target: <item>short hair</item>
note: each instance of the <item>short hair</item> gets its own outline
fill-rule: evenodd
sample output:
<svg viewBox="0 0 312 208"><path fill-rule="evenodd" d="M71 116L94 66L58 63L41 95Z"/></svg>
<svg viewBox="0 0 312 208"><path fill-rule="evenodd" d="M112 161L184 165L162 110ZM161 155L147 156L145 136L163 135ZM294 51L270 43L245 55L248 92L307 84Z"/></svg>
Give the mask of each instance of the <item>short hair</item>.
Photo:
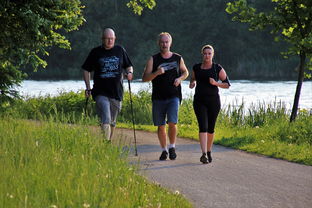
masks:
<svg viewBox="0 0 312 208"><path fill-rule="evenodd" d="M170 33L166 32L161 32L158 36L158 44L159 42L161 38L161 37L165 35L169 37L171 44L172 42L172 35L171 37Z"/></svg>
<svg viewBox="0 0 312 208"><path fill-rule="evenodd" d="M208 45L204 45L201 50L201 53L203 53L205 49L211 49L214 54L214 49L211 45L207 44Z"/></svg>

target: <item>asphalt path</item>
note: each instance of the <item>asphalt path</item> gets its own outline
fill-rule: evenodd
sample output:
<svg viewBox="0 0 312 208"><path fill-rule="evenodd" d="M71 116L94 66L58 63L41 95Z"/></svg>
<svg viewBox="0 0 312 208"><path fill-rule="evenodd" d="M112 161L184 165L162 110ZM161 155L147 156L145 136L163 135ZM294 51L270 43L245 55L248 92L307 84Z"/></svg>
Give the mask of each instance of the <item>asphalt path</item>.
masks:
<svg viewBox="0 0 312 208"><path fill-rule="evenodd" d="M246 208L285 208L289 207L294 208L312 208L312 166L307 166L281 160L258 155L223 147L218 145L214 145L212 155L213 159L212 163L206 164L199 163L201 152L199 142L188 139L178 138L176 144L177 160L158 161L161 152L156 133L152 133L143 131L136 131L137 146L138 156L134 156L134 141L133 130L121 129L117 129L113 143L127 145L131 147L130 161L133 163L139 162L140 166L140 174L144 175L150 180L174 192L178 192L184 195L196 208Z"/></svg>

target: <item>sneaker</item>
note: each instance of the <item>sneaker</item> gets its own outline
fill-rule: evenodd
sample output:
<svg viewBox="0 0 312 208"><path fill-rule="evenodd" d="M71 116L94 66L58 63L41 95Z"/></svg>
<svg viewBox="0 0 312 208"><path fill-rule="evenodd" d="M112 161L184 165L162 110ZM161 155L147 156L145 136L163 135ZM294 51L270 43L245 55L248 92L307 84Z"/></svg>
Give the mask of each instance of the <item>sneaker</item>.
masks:
<svg viewBox="0 0 312 208"><path fill-rule="evenodd" d="M208 164L208 159L206 153L203 153L200 159L200 163L201 162L204 164Z"/></svg>
<svg viewBox="0 0 312 208"><path fill-rule="evenodd" d="M210 162L211 164L212 160L211 152L207 152L208 160L209 164Z"/></svg>
<svg viewBox="0 0 312 208"><path fill-rule="evenodd" d="M159 159L160 160L166 160L168 155L168 152L164 150L161 155Z"/></svg>
<svg viewBox="0 0 312 208"><path fill-rule="evenodd" d="M169 148L169 156L170 160L175 160L177 156L175 152L175 148L173 147L171 148Z"/></svg>

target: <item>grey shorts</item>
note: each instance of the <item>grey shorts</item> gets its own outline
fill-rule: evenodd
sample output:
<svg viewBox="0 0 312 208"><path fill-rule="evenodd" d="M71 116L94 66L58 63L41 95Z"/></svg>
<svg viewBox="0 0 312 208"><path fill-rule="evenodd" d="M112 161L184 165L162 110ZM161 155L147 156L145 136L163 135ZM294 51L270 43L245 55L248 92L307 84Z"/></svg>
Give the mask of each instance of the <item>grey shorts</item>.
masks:
<svg viewBox="0 0 312 208"><path fill-rule="evenodd" d="M121 109L121 101L101 95L97 95L95 99L97 112L100 118L101 123L104 124L109 124L112 126L116 126L116 124L117 116Z"/></svg>

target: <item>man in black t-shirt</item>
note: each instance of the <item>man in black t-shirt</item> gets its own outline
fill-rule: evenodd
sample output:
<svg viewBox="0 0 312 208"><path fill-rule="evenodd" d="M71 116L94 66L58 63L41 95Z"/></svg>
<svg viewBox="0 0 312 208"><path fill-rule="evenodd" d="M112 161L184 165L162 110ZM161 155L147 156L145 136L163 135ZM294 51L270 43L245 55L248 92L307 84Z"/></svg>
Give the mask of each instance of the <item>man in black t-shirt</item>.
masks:
<svg viewBox="0 0 312 208"><path fill-rule="evenodd" d="M181 82L187 78L188 72L183 59L179 54L171 52L170 49L172 42L171 34L164 32L159 34L158 41L160 52L154 55L147 61L142 80L145 82L152 81L152 100L153 104L152 108L154 125L158 127L158 137L162 151L160 158L160 160L166 160L168 156L166 126L166 121L169 127L168 134L170 143L169 148L169 158L173 161L176 157L175 148L175 144L177 132L178 113L179 105L182 99L181 90Z"/></svg>
<svg viewBox="0 0 312 208"><path fill-rule="evenodd" d="M101 121L101 125L105 138L109 140L112 138L113 133L116 123L117 116L121 109L121 104L123 97L123 77L125 73L128 80L132 80L133 76L133 69L132 64L124 48L118 45L115 45L115 40L116 38L115 33L110 27L103 30L102 40L103 44L102 45L92 49L81 68L84 70L83 76L86 86L86 97L92 96L96 103L97 112ZM94 83L93 88L91 91L90 82L90 76L91 72L94 72Z"/></svg>

